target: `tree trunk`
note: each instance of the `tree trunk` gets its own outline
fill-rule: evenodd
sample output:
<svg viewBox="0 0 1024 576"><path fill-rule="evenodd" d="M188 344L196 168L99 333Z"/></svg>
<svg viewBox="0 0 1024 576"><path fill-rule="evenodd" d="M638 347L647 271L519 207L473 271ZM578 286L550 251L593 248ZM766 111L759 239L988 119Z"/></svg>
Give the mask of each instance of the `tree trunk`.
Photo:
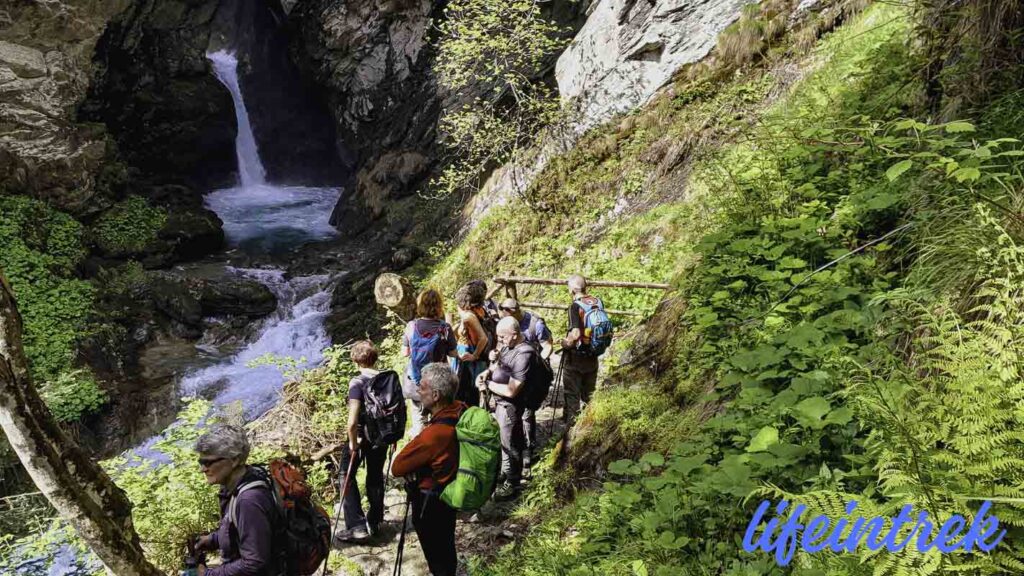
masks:
<svg viewBox="0 0 1024 576"><path fill-rule="evenodd" d="M6 279L0 273L0 424L15 452L34 482L54 507L74 528L110 571L119 576L155 576L163 574L146 560L132 523L130 503L123 491L112 482L105 472L62 432L32 384L22 346L22 322L16 308L14 298Z"/></svg>

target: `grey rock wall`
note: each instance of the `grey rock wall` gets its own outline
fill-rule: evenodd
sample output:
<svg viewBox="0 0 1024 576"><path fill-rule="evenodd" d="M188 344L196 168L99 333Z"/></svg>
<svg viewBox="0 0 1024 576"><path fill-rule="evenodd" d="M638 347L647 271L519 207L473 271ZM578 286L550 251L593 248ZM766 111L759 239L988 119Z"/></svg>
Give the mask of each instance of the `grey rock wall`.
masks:
<svg viewBox="0 0 1024 576"><path fill-rule="evenodd" d="M102 167L110 151L103 126L76 123L76 108L85 95L89 82L93 49L109 19L127 6L127 0L10 0L0 4L0 193L19 193L45 200L62 209L76 214L93 212L109 204L102 181Z"/></svg>

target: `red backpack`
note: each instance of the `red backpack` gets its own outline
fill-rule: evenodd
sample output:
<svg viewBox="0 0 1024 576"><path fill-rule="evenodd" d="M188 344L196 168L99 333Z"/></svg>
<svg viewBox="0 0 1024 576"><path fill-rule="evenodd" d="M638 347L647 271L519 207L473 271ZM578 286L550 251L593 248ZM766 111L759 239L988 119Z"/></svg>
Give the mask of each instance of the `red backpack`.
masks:
<svg viewBox="0 0 1024 576"><path fill-rule="evenodd" d="M331 526L329 517L325 510L311 501L312 491L306 481L303 471L282 459L274 459L265 466L253 466L262 478L238 486L228 506L229 521L236 526L236 497L246 490L257 488L269 489L277 506L278 516L274 525L275 556L280 560L281 574L288 576L307 576L313 574L326 558L330 546Z"/></svg>

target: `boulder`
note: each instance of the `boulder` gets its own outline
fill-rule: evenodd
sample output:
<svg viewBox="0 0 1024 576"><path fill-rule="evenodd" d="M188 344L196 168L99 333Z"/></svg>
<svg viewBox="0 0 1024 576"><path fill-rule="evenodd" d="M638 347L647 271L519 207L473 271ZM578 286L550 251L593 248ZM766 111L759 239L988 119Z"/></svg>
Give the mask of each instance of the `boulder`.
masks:
<svg viewBox="0 0 1024 576"><path fill-rule="evenodd" d="M204 316L218 316L225 315L257 318L268 315L277 308L277 300L273 292L261 283L254 280L242 278L231 278L218 281L206 281L201 283L198 288L198 297Z"/></svg>

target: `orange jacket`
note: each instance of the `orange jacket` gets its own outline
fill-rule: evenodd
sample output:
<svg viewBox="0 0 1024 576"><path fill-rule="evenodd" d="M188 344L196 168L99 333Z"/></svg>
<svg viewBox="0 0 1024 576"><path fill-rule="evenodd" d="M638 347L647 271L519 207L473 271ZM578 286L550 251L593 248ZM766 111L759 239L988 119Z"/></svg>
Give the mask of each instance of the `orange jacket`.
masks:
<svg viewBox="0 0 1024 576"><path fill-rule="evenodd" d="M450 418L456 421L467 407L463 402L457 401L432 416L432 423L428 425L395 456L391 470L392 474L397 477L418 475L420 490L430 490L443 487L453 480L457 471L459 458L458 442L454 426L435 422L440 419Z"/></svg>

